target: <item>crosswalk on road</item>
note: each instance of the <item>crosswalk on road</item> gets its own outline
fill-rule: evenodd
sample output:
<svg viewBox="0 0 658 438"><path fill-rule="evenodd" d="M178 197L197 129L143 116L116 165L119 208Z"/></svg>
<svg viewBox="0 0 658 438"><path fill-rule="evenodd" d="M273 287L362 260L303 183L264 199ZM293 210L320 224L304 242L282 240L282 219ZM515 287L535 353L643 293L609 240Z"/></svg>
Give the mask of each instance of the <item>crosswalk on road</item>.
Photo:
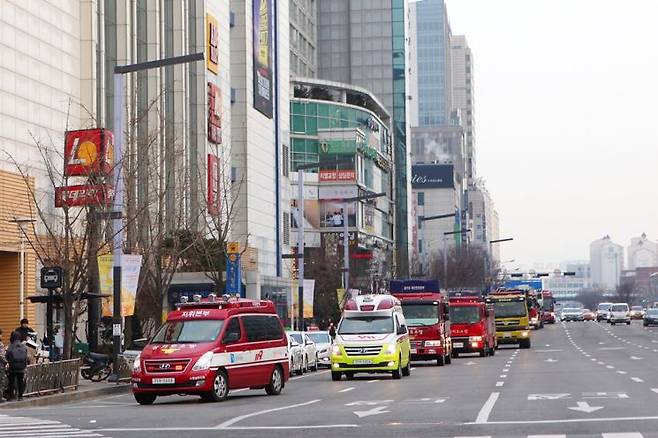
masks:
<svg viewBox="0 0 658 438"><path fill-rule="evenodd" d="M70 437L85 438L93 438L104 437L101 434L88 430L79 429L57 421L37 419L29 417L0 415L0 438L18 437L31 438L66 438Z"/></svg>

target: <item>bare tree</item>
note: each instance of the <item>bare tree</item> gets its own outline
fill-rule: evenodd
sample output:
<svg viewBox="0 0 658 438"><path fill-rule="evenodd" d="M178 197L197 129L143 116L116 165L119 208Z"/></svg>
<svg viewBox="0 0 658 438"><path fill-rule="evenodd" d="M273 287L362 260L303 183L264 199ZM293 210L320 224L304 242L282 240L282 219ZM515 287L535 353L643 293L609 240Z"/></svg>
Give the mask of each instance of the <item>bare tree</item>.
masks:
<svg viewBox="0 0 658 438"><path fill-rule="evenodd" d="M430 277L439 279L443 287L452 289L480 287L486 286L487 280L487 270L485 266L487 261L486 250L480 246L474 245L463 245L463 246L449 248L447 254L447 275L444 275L444 269L443 254L439 253L433 257L430 263Z"/></svg>

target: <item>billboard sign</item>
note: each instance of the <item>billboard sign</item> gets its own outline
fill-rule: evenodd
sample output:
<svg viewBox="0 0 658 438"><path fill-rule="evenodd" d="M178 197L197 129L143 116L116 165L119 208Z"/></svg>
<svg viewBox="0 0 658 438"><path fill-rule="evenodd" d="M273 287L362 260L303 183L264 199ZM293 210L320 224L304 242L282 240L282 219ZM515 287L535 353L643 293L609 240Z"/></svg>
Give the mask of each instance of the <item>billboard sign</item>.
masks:
<svg viewBox="0 0 658 438"><path fill-rule="evenodd" d="M253 32L253 80L254 108L270 119L273 115L272 55L273 57L272 42L273 26L272 5L271 0L253 0L253 6L252 16L253 20L252 26Z"/></svg>
<svg viewBox="0 0 658 438"><path fill-rule="evenodd" d="M71 207L95 205L100 206L110 204L114 195L114 190L112 186L108 184L94 185L85 184L87 185L75 185L64 187L55 187L55 208Z"/></svg>
<svg viewBox="0 0 658 438"><path fill-rule="evenodd" d="M454 188L454 166L451 164L446 165L432 164L418 164L412 166L412 188L417 189L444 188Z"/></svg>
<svg viewBox="0 0 658 438"><path fill-rule="evenodd" d="M339 185L330 185L326 186L319 186L319 193L318 197L322 200L339 200L356 197L358 196L358 186L354 185L341 186Z"/></svg>
<svg viewBox="0 0 658 438"><path fill-rule="evenodd" d="M114 141L113 133L105 129L101 128L99 129L89 129L83 130L67 131L65 135L64 166L64 176L73 176L108 175L112 172Z"/></svg>
<svg viewBox="0 0 658 438"><path fill-rule="evenodd" d="M207 210L210 215L215 216L219 215L220 211L220 205L221 199L219 187L219 180L220 176L219 171L219 158L212 154L208 154L207 163L208 167L207 172Z"/></svg>
<svg viewBox="0 0 658 438"><path fill-rule="evenodd" d="M121 317L130 316L134 314L136 295L139 283L139 279L142 260L142 255L137 255L126 254L121 256ZM103 297L102 306L102 312L103 316L112 316L113 312L113 275L114 259L112 254L98 256L99 281L101 294L110 296Z"/></svg>
<svg viewBox="0 0 658 438"><path fill-rule="evenodd" d="M345 170L319 170L319 182L333 182L352 181L356 181L356 172L352 169Z"/></svg>
<svg viewBox="0 0 658 438"><path fill-rule="evenodd" d="M219 53L218 49L219 43L219 33L217 20L211 14L206 14L206 60L207 68L211 73L217 74L219 70Z"/></svg>

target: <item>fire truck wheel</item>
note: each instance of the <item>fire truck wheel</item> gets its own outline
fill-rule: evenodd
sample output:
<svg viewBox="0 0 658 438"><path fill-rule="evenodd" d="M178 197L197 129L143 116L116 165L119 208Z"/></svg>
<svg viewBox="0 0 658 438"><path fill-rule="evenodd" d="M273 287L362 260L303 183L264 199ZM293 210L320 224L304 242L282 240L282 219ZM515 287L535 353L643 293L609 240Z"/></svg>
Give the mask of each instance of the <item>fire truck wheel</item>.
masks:
<svg viewBox="0 0 658 438"><path fill-rule="evenodd" d="M332 381L340 381L342 376L341 372L334 372L332 371L331 373Z"/></svg>
<svg viewBox="0 0 658 438"><path fill-rule="evenodd" d="M446 355L445 360L445 364L447 365L451 364L451 354L447 354L449 355Z"/></svg>
<svg viewBox="0 0 658 438"><path fill-rule="evenodd" d="M269 395L279 395L283 387L283 374L280 367L277 365L273 369L269 384L265 388L266 393Z"/></svg>
<svg viewBox="0 0 658 438"><path fill-rule="evenodd" d="M495 354L495 353L497 346L495 346L491 348L489 352L490 356L494 356Z"/></svg>
<svg viewBox="0 0 658 438"><path fill-rule="evenodd" d="M484 348L479 352L479 356L481 357L485 357L487 356L487 352L488 350L486 347Z"/></svg>
<svg viewBox="0 0 658 438"><path fill-rule="evenodd" d="M525 339L520 342L520 348L523 349L528 349L531 347L531 343L530 339Z"/></svg>
<svg viewBox="0 0 658 438"><path fill-rule="evenodd" d="M392 371L392 378L398 380L399 378L400 380L402 376L401 361L401 357L399 357L396 370Z"/></svg>
<svg viewBox="0 0 658 438"><path fill-rule="evenodd" d="M156 395L154 394L134 394L134 397L137 402L141 405L149 405L153 404L156 399Z"/></svg>
<svg viewBox="0 0 658 438"><path fill-rule="evenodd" d="M437 360L437 366L444 366L445 364L445 356L440 356Z"/></svg>
<svg viewBox="0 0 658 438"><path fill-rule="evenodd" d="M227 398L229 390L228 389L228 379L226 374L223 370L218 370L213 381L213 390L204 395L204 400L219 402L223 401Z"/></svg>

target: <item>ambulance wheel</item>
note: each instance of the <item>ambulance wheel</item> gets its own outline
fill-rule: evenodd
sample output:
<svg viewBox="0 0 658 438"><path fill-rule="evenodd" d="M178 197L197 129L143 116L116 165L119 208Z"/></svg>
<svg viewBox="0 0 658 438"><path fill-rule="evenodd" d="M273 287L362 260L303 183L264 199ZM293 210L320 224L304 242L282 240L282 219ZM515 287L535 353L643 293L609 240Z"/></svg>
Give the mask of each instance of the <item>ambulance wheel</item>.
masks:
<svg viewBox="0 0 658 438"><path fill-rule="evenodd" d="M397 380L401 379L402 375L401 361L401 357L400 356L398 360L397 369L393 371L392 372L392 377L393 379Z"/></svg>
<svg viewBox="0 0 658 438"><path fill-rule="evenodd" d="M213 381L213 388L209 393L204 394L203 399L209 401L215 402L219 402L223 401L227 398L229 390L228 383L228 379L226 374L223 370L218 370Z"/></svg>
<svg viewBox="0 0 658 438"><path fill-rule="evenodd" d="M407 363L406 367L402 368L402 375L406 377L410 376L411 372L411 364L410 359Z"/></svg>
<svg viewBox="0 0 658 438"><path fill-rule="evenodd" d="M272 373L269 384L265 388L266 393L269 395L279 395L282 391L284 379L283 378L283 374L279 366L275 366Z"/></svg>
<svg viewBox="0 0 658 438"><path fill-rule="evenodd" d="M134 397L137 402L141 405L149 405L153 404L156 399L157 396L154 394L134 394Z"/></svg>
<svg viewBox="0 0 658 438"><path fill-rule="evenodd" d="M449 355L446 355L445 360L445 364L447 365L451 364L451 354L447 354Z"/></svg>
<svg viewBox="0 0 658 438"><path fill-rule="evenodd" d="M332 371L331 373L332 381L340 381L342 376L342 373L340 372L334 372Z"/></svg>
<svg viewBox="0 0 658 438"><path fill-rule="evenodd" d="M437 360L437 366L444 366L445 364L445 356L441 355Z"/></svg>

